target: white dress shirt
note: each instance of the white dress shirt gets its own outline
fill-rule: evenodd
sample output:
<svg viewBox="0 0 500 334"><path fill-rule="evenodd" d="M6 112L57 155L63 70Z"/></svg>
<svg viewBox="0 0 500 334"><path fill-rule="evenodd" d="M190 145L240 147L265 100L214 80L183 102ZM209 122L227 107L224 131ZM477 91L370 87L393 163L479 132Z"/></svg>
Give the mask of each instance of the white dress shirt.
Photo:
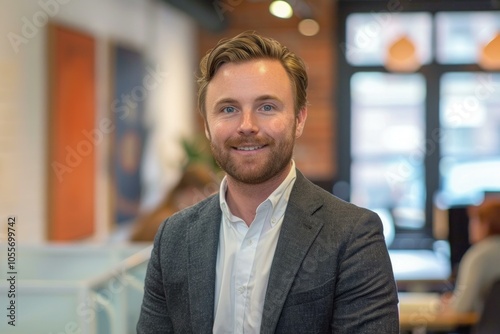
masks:
<svg viewBox="0 0 500 334"><path fill-rule="evenodd" d="M219 243L216 266L216 277L213 333L219 334L234 333L259 333L262 319L262 314L271 266L285 212L291 191L296 178L295 164L292 160L292 167L287 177L277 189L263 202L257 207L255 219L249 226L241 219L231 213L226 202L225 195L227 188L227 179L223 179L220 189L220 199L222 214Z"/></svg>

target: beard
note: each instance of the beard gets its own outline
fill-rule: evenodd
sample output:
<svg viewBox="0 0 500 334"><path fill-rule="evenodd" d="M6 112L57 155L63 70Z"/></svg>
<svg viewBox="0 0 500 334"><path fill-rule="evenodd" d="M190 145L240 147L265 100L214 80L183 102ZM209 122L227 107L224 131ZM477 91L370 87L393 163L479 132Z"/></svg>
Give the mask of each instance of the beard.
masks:
<svg viewBox="0 0 500 334"><path fill-rule="evenodd" d="M292 158L295 141L295 127L294 125L292 131L278 141L270 137L242 136L228 139L222 146L217 145L211 139L210 144L213 156L219 166L230 176L234 179L242 183L249 184L259 184L269 180L278 175L288 166ZM246 145L259 146L266 145L265 151L250 157L243 156L233 156L234 147L243 146Z"/></svg>

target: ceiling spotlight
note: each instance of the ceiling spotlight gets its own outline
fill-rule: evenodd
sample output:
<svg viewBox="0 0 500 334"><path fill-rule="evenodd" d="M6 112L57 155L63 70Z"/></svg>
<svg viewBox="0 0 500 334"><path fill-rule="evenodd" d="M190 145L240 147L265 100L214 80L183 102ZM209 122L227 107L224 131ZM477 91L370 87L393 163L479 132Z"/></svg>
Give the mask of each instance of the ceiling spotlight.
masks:
<svg viewBox="0 0 500 334"><path fill-rule="evenodd" d="M273 1L270 5L269 9L271 13L272 14L277 17L282 18L290 18L293 14L293 10L291 6L288 2L284 1Z"/></svg>
<svg viewBox="0 0 500 334"><path fill-rule="evenodd" d="M319 32L320 28L318 22L312 19L303 19L305 20L301 20L298 26L299 31L302 35L309 36L313 36L317 34Z"/></svg>

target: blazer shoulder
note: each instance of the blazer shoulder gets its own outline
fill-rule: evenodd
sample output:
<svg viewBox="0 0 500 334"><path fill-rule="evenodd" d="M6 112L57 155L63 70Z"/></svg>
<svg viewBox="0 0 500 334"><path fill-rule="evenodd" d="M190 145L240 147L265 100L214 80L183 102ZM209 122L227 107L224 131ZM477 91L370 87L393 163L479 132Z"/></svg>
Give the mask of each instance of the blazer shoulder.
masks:
<svg viewBox="0 0 500 334"><path fill-rule="evenodd" d="M312 207L316 210L326 210L328 211L333 210L338 213L343 212L348 213L351 215L360 216L372 211L365 208L357 206L354 204L339 198L333 194L318 186L306 178L298 171L297 174L297 180L294 187L295 188L291 195L295 203L301 204L305 207Z"/></svg>
<svg viewBox="0 0 500 334"><path fill-rule="evenodd" d="M172 233L173 231L184 230L190 227L192 223L199 221L201 219L212 219L221 215L217 212L220 211L218 192L201 201L174 214L167 218L163 223L165 225L161 232L166 233Z"/></svg>

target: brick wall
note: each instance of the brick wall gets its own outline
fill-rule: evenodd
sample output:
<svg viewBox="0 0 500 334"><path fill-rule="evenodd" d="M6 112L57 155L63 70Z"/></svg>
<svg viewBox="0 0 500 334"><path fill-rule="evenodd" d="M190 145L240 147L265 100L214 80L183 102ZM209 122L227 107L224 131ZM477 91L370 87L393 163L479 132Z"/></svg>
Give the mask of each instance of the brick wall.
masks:
<svg viewBox="0 0 500 334"><path fill-rule="evenodd" d="M335 68L335 34L333 30L336 18L334 2L330 0L309 0L308 2L314 10L321 28L319 33L312 37L307 37L300 34L297 29L300 19L295 16L287 20L274 17L268 12L269 1L253 1L223 0L225 4L222 15L229 23L228 28L221 33L214 33L199 29L199 59L222 38L231 37L245 30L254 30L263 35L274 38L302 57L308 67L309 80L308 99L310 103L308 117L304 133L296 143L295 160L297 165L306 176L313 180L320 181L329 181L335 178L336 168L336 140L334 123L336 111L335 106L334 86L336 69Z"/></svg>

